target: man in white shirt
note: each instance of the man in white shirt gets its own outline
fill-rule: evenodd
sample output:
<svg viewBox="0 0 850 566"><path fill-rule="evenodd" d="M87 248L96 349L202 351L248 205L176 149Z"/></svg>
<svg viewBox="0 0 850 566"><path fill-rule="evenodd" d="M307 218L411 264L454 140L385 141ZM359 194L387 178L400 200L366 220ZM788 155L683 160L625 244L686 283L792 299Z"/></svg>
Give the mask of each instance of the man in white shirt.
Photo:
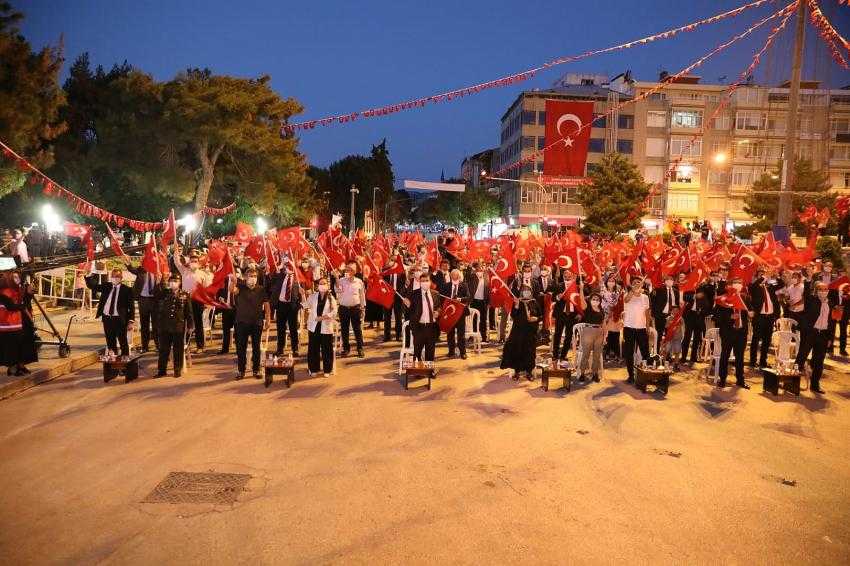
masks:
<svg viewBox="0 0 850 566"><path fill-rule="evenodd" d="M363 281L355 276L356 268L349 264L344 271L345 276L337 280L336 293L339 306L338 310L340 319L343 352L342 356L347 356L350 352L349 329L353 327L357 348L357 357L364 358L362 330L362 317L365 311L366 300Z"/></svg>
<svg viewBox="0 0 850 566"><path fill-rule="evenodd" d="M624 298L623 326L624 354L628 375L627 382L634 383L634 354L635 344L639 348L642 358L647 361L649 357L649 349L647 325L652 323L649 298L643 292L642 279L634 278L631 282L631 290Z"/></svg>
<svg viewBox="0 0 850 566"><path fill-rule="evenodd" d="M199 285L205 286L210 283L207 279L205 273L200 268L199 254L194 250L192 250L189 257L179 257L175 259L175 264L182 278L182 290L191 296L195 289ZM197 353L202 353L205 346L205 337L203 319L204 304L193 299L191 302Z"/></svg>
<svg viewBox="0 0 850 566"><path fill-rule="evenodd" d="M806 296L806 304L801 332L801 344L796 360L798 366L802 372L806 359L811 352L810 367L811 365L810 390L816 393L823 393L819 385L823 370L823 365L829 341L835 330L830 318L833 303L830 299L828 285L819 281L815 286L815 296Z"/></svg>
<svg viewBox="0 0 850 566"><path fill-rule="evenodd" d="M436 341L439 330L437 323L440 313L441 299L438 293L431 289L431 277L427 271L420 274L419 283L419 290L413 292L409 298L405 298L403 302L408 309L407 314L413 338L414 350L414 358L418 360L433 361Z"/></svg>
<svg viewBox="0 0 850 566"><path fill-rule="evenodd" d="M11 252L16 264L19 266L30 262L27 245L24 240L23 232L19 229L15 229L13 233L13 240L10 245Z"/></svg>

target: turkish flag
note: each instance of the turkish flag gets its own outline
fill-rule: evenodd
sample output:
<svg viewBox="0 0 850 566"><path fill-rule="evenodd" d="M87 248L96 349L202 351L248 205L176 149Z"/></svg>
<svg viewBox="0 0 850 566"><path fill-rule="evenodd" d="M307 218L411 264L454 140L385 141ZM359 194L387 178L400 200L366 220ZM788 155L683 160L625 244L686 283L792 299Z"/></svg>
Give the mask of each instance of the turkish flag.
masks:
<svg viewBox="0 0 850 566"><path fill-rule="evenodd" d="M271 243L264 238L264 248L266 264L268 273L272 275L277 273L279 270L278 264L274 254L274 250Z"/></svg>
<svg viewBox="0 0 850 566"><path fill-rule="evenodd" d="M234 235L236 240L243 245L248 243L254 235L254 231L251 225L246 223L241 222L237 222Z"/></svg>
<svg viewBox="0 0 850 566"><path fill-rule="evenodd" d="M682 322L683 309L679 309L678 311L672 320L668 322L665 331L664 336L662 341L665 343L669 343L673 338L678 329Z"/></svg>
<svg viewBox="0 0 850 566"><path fill-rule="evenodd" d="M546 100L545 108L546 112L545 139L546 147L552 147L547 151L544 163L544 174L554 176L583 176L584 174L593 117L593 102L585 102L554 100Z"/></svg>
<svg viewBox="0 0 850 566"><path fill-rule="evenodd" d="M546 331L551 327L552 319L552 293L544 293L543 310L543 327Z"/></svg>
<svg viewBox="0 0 850 566"><path fill-rule="evenodd" d="M227 248L225 244L218 240L211 240L208 246L208 251L207 256L210 263L214 265L220 264L227 253Z"/></svg>
<svg viewBox="0 0 850 566"><path fill-rule="evenodd" d="M396 254L394 265L390 268L384 271L381 275L384 276L403 274L405 271L401 256Z"/></svg>
<svg viewBox="0 0 850 566"><path fill-rule="evenodd" d="M839 294L843 294L850 286L850 278L845 275L834 280L829 286L829 290L838 290Z"/></svg>
<svg viewBox="0 0 850 566"><path fill-rule="evenodd" d="M174 211L175 210L171 209L168 218L165 223L163 229L162 240L163 246L166 246L173 241L176 240L176 221Z"/></svg>
<svg viewBox="0 0 850 566"><path fill-rule="evenodd" d="M160 272L155 238L151 238L151 239L146 246L142 261L140 266L148 273L158 275Z"/></svg>
<svg viewBox="0 0 850 566"><path fill-rule="evenodd" d="M264 236L256 236L251 238L245 250L245 256L250 257L259 263L264 256Z"/></svg>
<svg viewBox="0 0 850 566"><path fill-rule="evenodd" d="M576 279L573 279L569 287L565 291L563 295L573 306L576 311L580 313L584 313L584 308L581 303L581 293Z"/></svg>
<svg viewBox="0 0 850 566"><path fill-rule="evenodd" d="M557 266L575 273L580 268L579 259L579 254L578 247L574 246L570 246L563 249L556 259Z"/></svg>
<svg viewBox="0 0 850 566"><path fill-rule="evenodd" d="M694 291L703 280L706 274L706 270L702 267L694 267L687 275L684 282L678 286L681 292Z"/></svg>
<svg viewBox="0 0 850 566"><path fill-rule="evenodd" d="M513 252L509 246L503 246L500 253L500 256L495 265L495 272L504 280L506 280L517 272L516 265L516 259Z"/></svg>
<svg viewBox="0 0 850 566"><path fill-rule="evenodd" d="M367 300L381 305L386 309L392 308L394 301L395 293L388 283L379 277L375 276L370 278L367 286L366 295Z"/></svg>
<svg viewBox="0 0 850 566"><path fill-rule="evenodd" d="M280 251L291 251L298 248L301 238L301 232L300 227L297 226L284 229L278 229L276 233L277 237L277 246Z"/></svg>
<svg viewBox="0 0 850 566"><path fill-rule="evenodd" d="M463 303L455 299L447 298L442 303L440 315L438 319L438 324L442 332L447 332L454 328L464 315L466 308Z"/></svg>
<svg viewBox="0 0 850 566"><path fill-rule="evenodd" d="M761 260L752 250L745 245L741 244L738 251L733 258L730 264L729 277L730 280L736 277L740 277L745 285L750 283L757 268L758 264Z"/></svg>
<svg viewBox="0 0 850 566"><path fill-rule="evenodd" d="M723 295L718 296L715 300L715 305L739 311L743 311L747 310L746 304L744 302L739 293L735 292L734 290L730 290Z"/></svg>
<svg viewBox="0 0 850 566"><path fill-rule="evenodd" d="M84 240L88 237L90 237L91 231L91 227L87 225L76 224L69 222L64 222L64 232L66 236L77 238Z"/></svg>
<svg viewBox="0 0 850 566"><path fill-rule="evenodd" d="M504 307L509 313L513 306L513 302L514 298L508 287L504 283L495 273L491 268L490 270L490 286L491 290L490 301L490 306L497 307Z"/></svg>
<svg viewBox="0 0 850 566"><path fill-rule="evenodd" d="M439 254L436 238L427 244L426 249L426 254L425 259L428 264L432 269L436 271L439 267L441 257L440 252Z"/></svg>
<svg viewBox="0 0 850 566"><path fill-rule="evenodd" d="M230 254L226 254L223 259L220 267L214 274L212 283L204 289L213 296L223 288L226 279L228 275L235 273L235 271Z"/></svg>
<svg viewBox="0 0 850 566"><path fill-rule="evenodd" d="M477 241L468 242L468 249L467 260L472 261L478 259L489 261L491 254L491 249L493 244L491 240L481 240Z"/></svg>
<svg viewBox="0 0 850 566"><path fill-rule="evenodd" d="M231 309L231 306L221 302L216 297L216 292L211 292L209 287L196 286L191 295L191 299L199 303L219 309Z"/></svg>
<svg viewBox="0 0 850 566"><path fill-rule="evenodd" d="M116 236L109 225L110 224L105 224L113 251L114 251L117 256L124 256L125 254Z"/></svg>

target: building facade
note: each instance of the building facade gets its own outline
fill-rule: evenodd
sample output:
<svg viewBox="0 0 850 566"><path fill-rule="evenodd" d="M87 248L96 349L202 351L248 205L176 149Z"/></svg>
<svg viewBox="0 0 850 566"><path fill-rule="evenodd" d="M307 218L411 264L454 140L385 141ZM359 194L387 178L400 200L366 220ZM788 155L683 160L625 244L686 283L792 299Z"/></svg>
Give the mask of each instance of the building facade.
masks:
<svg viewBox="0 0 850 566"><path fill-rule="evenodd" d="M685 220L708 219L715 227L725 222L729 228L752 221L743 209L745 195L764 172L773 173L781 157L784 143L789 86L769 87L749 84L739 87L725 108L714 115L728 85L701 84L699 77L689 76L666 85L664 89L593 123L584 175L600 161L606 152L618 151L631 159L649 182L661 184L661 194L653 199L643 223L650 229L662 226L665 217L672 216ZM545 147L545 103L548 98L593 101L595 116L656 87L659 82L630 82L626 74L609 81L597 75L566 75L553 89L522 92L501 118L501 143L493 164L498 170L518 161ZM811 160L815 168L828 171L834 191L850 193L850 89L822 89L817 82L802 82L798 122L798 155ZM573 226L582 216L582 208L574 202L578 186L546 185L542 176L545 154L504 176L511 181L497 181L507 224L524 226L542 223ZM679 164L668 178L667 173L674 162Z"/></svg>

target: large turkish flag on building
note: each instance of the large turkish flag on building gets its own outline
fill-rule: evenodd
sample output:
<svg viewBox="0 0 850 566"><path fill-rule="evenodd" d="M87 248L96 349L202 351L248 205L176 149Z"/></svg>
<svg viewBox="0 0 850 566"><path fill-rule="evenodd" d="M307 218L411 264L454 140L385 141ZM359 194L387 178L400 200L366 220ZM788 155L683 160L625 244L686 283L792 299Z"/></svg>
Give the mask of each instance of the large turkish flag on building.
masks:
<svg viewBox="0 0 850 566"><path fill-rule="evenodd" d="M544 159L544 174L548 176L583 176L584 172L591 130L590 124L593 119L593 102L584 102L553 100L546 100L546 112L545 141L546 147L556 144L545 152Z"/></svg>

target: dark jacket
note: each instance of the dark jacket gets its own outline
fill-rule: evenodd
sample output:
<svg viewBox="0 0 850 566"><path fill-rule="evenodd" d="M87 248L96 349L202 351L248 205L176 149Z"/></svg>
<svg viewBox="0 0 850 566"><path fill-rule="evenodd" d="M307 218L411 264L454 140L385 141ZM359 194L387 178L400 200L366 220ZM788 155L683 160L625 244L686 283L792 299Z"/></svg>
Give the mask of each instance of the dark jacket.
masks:
<svg viewBox="0 0 850 566"><path fill-rule="evenodd" d="M422 315L423 309L422 294L421 290L417 289L408 297L411 303L406 316L412 325L419 324ZM440 295L434 289L430 289L429 291L431 295L432 303L435 311L440 307L442 302ZM434 323L437 319L436 312L435 312Z"/></svg>
<svg viewBox="0 0 850 566"><path fill-rule="evenodd" d="M479 282L478 276L474 272L470 272L465 281L470 294L470 301L474 299L476 291L477 291ZM490 298L490 291L489 278L485 272L484 276L482 277L484 281L483 294L483 301L489 304Z"/></svg>
<svg viewBox="0 0 850 566"><path fill-rule="evenodd" d="M458 285L457 291L455 299L466 305L470 304L470 294L469 289L464 281L461 280ZM451 297L451 294L453 285L450 280L440 291L441 294L447 297Z"/></svg>
<svg viewBox="0 0 850 566"><path fill-rule="evenodd" d="M812 331L820 314L821 302L820 298L814 295L805 295L805 305L801 319L801 332ZM831 317L831 311L837 304L833 297L828 295L827 300L830 310ZM831 320L828 316L828 327L834 328L831 324Z"/></svg>
<svg viewBox="0 0 850 566"><path fill-rule="evenodd" d="M761 278L757 278L750 284L749 289L752 305L752 309L756 315L760 314L765 303L765 288L771 301L773 313L771 316L779 319L781 308L775 292L785 286L781 281L771 284L762 284L764 280Z"/></svg>
<svg viewBox="0 0 850 566"><path fill-rule="evenodd" d="M119 288L117 307L119 319L125 324L129 321L135 319L135 305L131 288L122 284ZM96 318L102 317L106 303L114 286L111 282L101 283L97 283L97 276L89 276L85 278L87 285L93 292L97 292L99 296L99 300L96 314Z"/></svg>
<svg viewBox="0 0 850 566"><path fill-rule="evenodd" d="M136 276L132 289L133 295L136 299L140 298L148 272L144 268L140 267L127 266L126 269ZM151 287L152 295L155 295L157 285L155 273L154 275L154 279Z"/></svg>
<svg viewBox="0 0 850 566"><path fill-rule="evenodd" d="M191 302L189 294L179 289L175 292L160 284L156 289L156 314L157 328L158 332L183 333L188 325L190 329L193 325L193 321L191 307Z"/></svg>
<svg viewBox="0 0 850 566"><path fill-rule="evenodd" d="M267 282L266 288L272 308L276 308L280 302L279 298L281 293L286 273L280 272L269 278ZM288 283L290 287L289 303L297 309L300 308L303 298L303 293L296 273L290 273Z"/></svg>
<svg viewBox="0 0 850 566"><path fill-rule="evenodd" d="M654 319L658 320L665 317L671 313L664 314L663 311L667 303L668 295L668 288L665 285L653 290L650 302L651 313ZM674 307L681 307L680 293L678 286L673 285L671 289L672 293L671 309Z"/></svg>
<svg viewBox="0 0 850 566"><path fill-rule="evenodd" d="M735 321L731 318L734 312L731 308L720 306L715 306L714 313L714 318L721 333L728 332L732 330L739 330L746 335L749 327L749 317L747 311L740 311L741 329L734 329ZM741 295L746 306L750 309L751 305L748 297Z"/></svg>
<svg viewBox="0 0 850 566"><path fill-rule="evenodd" d="M407 284L406 273L396 274L396 284L394 290L398 292L403 294ZM392 287L392 275L383 275L383 280ZM398 299L398 296L395 297Z"/></svg>

